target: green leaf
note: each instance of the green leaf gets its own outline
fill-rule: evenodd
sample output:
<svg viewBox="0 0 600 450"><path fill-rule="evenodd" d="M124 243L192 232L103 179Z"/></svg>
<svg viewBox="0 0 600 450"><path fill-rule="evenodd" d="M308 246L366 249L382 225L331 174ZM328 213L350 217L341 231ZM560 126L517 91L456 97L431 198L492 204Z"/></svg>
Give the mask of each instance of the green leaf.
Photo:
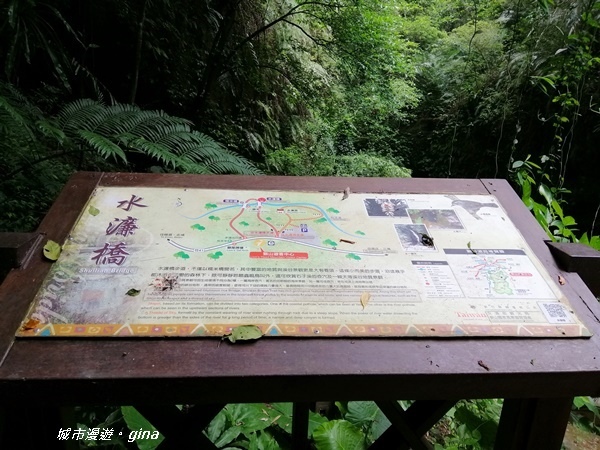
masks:
<svg viewBox="0 0 600 450"><path fill-rule="evenodd" d="M232 329L230 334L224 336L223 338L227 338L231 343L235 343L237 341L255 340L261 338L263 334L262 330L258 326L254 325L244 325L236 327Z"/></svg>
<svg viewBox="0 0 600 450"><path fill-rule="evenodd" d="M110 157L119 158L127 165L127 158L122 149L108 138L91 131L83 130L79 130L78 134L85 142L87 144L99 152L102 157L106 159Z"/></svg>
<svg viewBox="0 0 600 450"><path fill-rule="evenodd" d="M135 436L133 433L143 431L149 431L156 436L156 428L137 411L134 407L128 406L122 406L121 411L128 428L131 430L130 436ZM157 448L164 438L161 434L157 439L142 439L138 438L134 440L140 450L153 450Z"/></svg>
<svg viewBox="0 0 600 450"><path fill-rule="evenodd" d="M589 245L597 250L600 250L600 236L596 236L595 234L590 240Z"/></svg>
<svg viewBox="0 0 600 450"><path fill-rule="evenodd" d="M375 418L379 409L375 403L371 401L352 401L348 403L348 413L346 414L345 419L354 424L359 426L370 425Z"/></svg>
<svg viewBox="0 0 600 450"><path fill-rule="evenodd" d="M234 425L241 427L241 432L247 437L249 437L250 433L265 429L270 426L273 420L276 416L270 414L266 405L262 403L256 403L252 404L230 404L226 406L226 410L229 414L229 418Z"/></svg>
<svg viewBox="0 0 600 450"><path fill-rule="evenodd" d="M336 401L335 404L338 409L339 410L342 417L345 418L345 417L348 412L348 402L342 402Z"/></svg>
<svg viewBox="0 0 600 450"><path fill-rule="evenodd" d="M293 403L282 402L284 403L274 403L269 406L266 410L268 414L272 417L272 424L276 425L287 433L291 434L292 429L292 425Z"/></svg>
<svg viewBox="0 0 600 450"><path fill-rule="evenodd" d="M60 255L61 253L61 247L59 244L52 240L48 240L44 247L43 248L43 253L46 258L52 261L56 261Z"/></svg>
<svg viewBox="0 0 600 450"><path fill-rule="evenodd" d="M313 434L316 429L321 425L326 422L328 422L328 419L320 414L312 411L309 411L309 416L308 433L311 438Z"/></svg>
<svg viewBox="0 0 600 450"><path fill-rule="evenodd" d="M527 180L523 180L522 187L523 191L522 198L525 199L530 198L531 196L531 183Z"/></svg>
<svg viewBox="0 0 600 450"><path fill-rule="evenodd" d="M387 417L383 414L375 403L371 401L352 401L348 403L348 412L345 416L345 419L354 424L360 427L366 432L369 443L374 442L391 424Z"/></svg>
<svg viewBox="0 0 600 450"><path fill-rule="evenodd" d="M282 449L274 437L269 431L265 430L266 431L258 431L256 434L256 438L257 450L278 450Z"/></svg>
<svg viewBox="0 0 600 450"><path fill-rule="evenodd" d="M589 239L587 235L587 233L583 233L582 236L576 241L582 244L589 245Z"/></svg>
<svg viewBox="0 0 600 450"><path fill-rule="evenodd" d="M544 183L540 184L538 189L540 194L545 198L547 205L551 205L551 204L553 200L553 196L551 191Z"/></svg>
<svg viewBox="0 0 600 450"><path fill-rule="evenodd" d="M227 420L227 415L225 411L221 410L213 419L208 426L206 430L206 436L210 439L214 444L224 431L226 426Z"/></svg>
<svg viewBox="0 0 600 450"><path fill-rule="evenodd" d="M139 295L141 291L137 289L131 288L126 293L126 295L131 296L135 296Z"/></svg>
<svg viewBox="0 0 600 450"><path fill-rule="evenodd" d="M92 205L91 204L88 210L88 213L93 216L97 216L100 212L101 211Z"/></svg>
<svg viewBox="0 0 600 450"><path fill-rule="evenodd" d="M365 436L359 428L346 420L335 420L324 423L312 433L316 450L366 450Z"/></svg>
<svg viewBox="0 0 600 450"><path fill-rule="evenodd" d="M554 199L553 199L551 203L551 205L556 214L562 219L564 215L563 211L561 207L558 202Z"/></svg>
<svg viewBox="0 0 600 450"><path fill-rule="evenodd" d="M226 429L216 442L214 442L215 446L219 447L219 448L224 446L230 443L234 440L241 434L242 430L241 426L233 426Z"/></svg>

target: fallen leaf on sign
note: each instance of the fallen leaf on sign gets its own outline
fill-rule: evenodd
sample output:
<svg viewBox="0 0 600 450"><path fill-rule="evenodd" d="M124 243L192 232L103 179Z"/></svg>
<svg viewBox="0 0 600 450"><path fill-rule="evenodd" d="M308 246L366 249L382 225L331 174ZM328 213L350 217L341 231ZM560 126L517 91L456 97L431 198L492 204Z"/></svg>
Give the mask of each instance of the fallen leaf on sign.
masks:
<svg viewBox="0 0 600 450"><path fill-rule="evenodd" d="M470 240L467 244L468 249L472 252L470 253L476 254L476 253L471 247L471 243Z"/></svg>
<svg viewBox="0 0 600 450"><path fill-rule="evenodd" d="M478 365L485 369L487 371L491 370L490 369L482 360L479 360L478 363Z"/></svg>
<svg viewBox="0 0 600 450"><path fill-rule="evenodd" d="M360 297L360 302L364 310L371 298L371 297L370 293L366 292L363 292Z"/></svg>
<svg viewBox="0 0 600 450"><path fill-rule="evenodd" d="M46 258L52 261L56 261L60 255L61 251L61 246L57 243L54 241L50 240L49 239L43 248L43 253Z"/></svg>
<svg viewBox="0 0 600 450"><path fill-rule="evenodd" d="M135 296L139 295L141 291L137 289L132 288L127 291L126 295L131 296Z"/></svg>
<svg viewBox="0 0 600 450"><path fill-rule="evenodd" d="M228 335L224 335L222 339L228 339L231 343L235 343L237 341L255 340L261 338L263 334L262 330L258 326L252 325L241 325L243 326L234 327Z"/></svg>
<svg viewBox="0 0 600 450"><path fill-rule="evenodd" d="M26 323L22 325L21 329L22 331L26 331L31 330L35 328L39 325L40 321L35 319L29 319Z"/></svg>
<svg viewBox="0 0 600 450"><path fill-rule="evenodd" d="M97 216L100 212L100 210L95 207L91 205L90 206L88 210L89 214L91 214L93 216Z"/></svg>
<svg viewBox="0 0 600 450"><path fill-rule="evenodd" d="M564 285L566 284L566 280L560 275L558 275L558 280L560 285Z"/></svg>
<svg viewBox="0 0 600 450"><path fill-rule="evenodd" d="M348 198L350 194L350 188L348 187L343 191L343 195L342 200L344 200Z"/></svg>

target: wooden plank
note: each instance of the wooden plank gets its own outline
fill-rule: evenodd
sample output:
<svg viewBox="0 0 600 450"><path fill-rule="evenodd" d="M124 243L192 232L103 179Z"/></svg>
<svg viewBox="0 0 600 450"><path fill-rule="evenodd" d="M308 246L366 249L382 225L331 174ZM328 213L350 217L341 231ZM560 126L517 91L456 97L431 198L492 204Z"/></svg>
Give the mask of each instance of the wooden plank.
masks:
<svg viewBox="0 0 600 450"><path fill-rule="evenodd" d="M406 411L406 422L416 435L420 437L425 435L457 402L453 400L420 400L413 403ZM396 428L390 426L369 448L369 450L387 450L391 449L404 450L409 450L410 446L402 437Z"/></svg>
<svg viewBox="0 0 600 450"><path fill-rule="evenodd" d="M265 400L310 401L326 398L344 398L386 400L393 398L433 399L444 398L550 397L554 396L599 395L600 352L599 345L600 324L594 316L598 311L597 301L569 274L564 274L569 282L561 288L574 303L574 308L596 335L590 339L492 339L311 339L310 346L303 339L263 339L249 346L219 345L217 340L59 340L45 339L16 341L0 369L0 396L14 402L28 397L40 401L77 404L82 401L122 404L143 402L149 391L154 393L156 402L252 402ZM355 191L376 189L403 192L488 193L496 195L511 218L521 230L542 262L553 271L561 273L543 241L544 234L507 183L497 180L482 183L472 180L401 180L270 177L235 177L111 174L102 179L101 185L142 185L229 188L302 189L342 191L348 185ZM0 304L8 305L8 313L0 317L0 328L6 347L50 265L39 259L19 275L11 274L0 290ZM44 231L61 239L65 237L99 177L88 180L89 174L80 174L70 185L88 186L86 195L68 186L64 198L51 211L44 223ZM244 389L236 387L239 376L244 376ZM490 370L481 367L477 361L484 361Z"/></svg>
<svg viewBox="0 0 600 450"><path fill-rule="evenodd" d="M375 193L415 193L464 194L489 194L479 180L467 179L388 178L323 177L257 176L225 175L194 175L110 173L105 175L102 180L102 186L145 186L162 187L230 189L250 190L254 189L275 190L291 190L321 192L337 192L341 193L349 186L352 192Z"/></svg>
<svg viewBox="0 0 600 450"><path fill-rule="evenodd" d="M399 433L399 438L404 441L414 450L431 450L432 446L424 439L422 438L422 434L418 433L410 424L406 413L397 401L380 401L376 402L378 406L384 414L390 421L392 425Z"/></svg>
<svg viewBox="0 0 600 450"><path fill-rule="evenodd" d="M22 233L0 232L0 273L5 269L17 268L23 266L30 252L31 248L36 242L39 236L39 233ZM0 281L2 279L0 274Z"/></svg>
<svg viewBox="0 0 600 450"><path fill-rule="evenodd" d="M309 414L311 403L307 402L293 402L292 427L292 450L308 450L309 448L308 432Z"/></svg>
<svg viewBox="0 0 600 450"><path fill-rule="evenodd" d="M546 399L505 399L496 438L495 449L500 450L535 450L539 449L550 450L560 450L570 414L573 398L548 398Z"/></svg>
<svg viewBox="0 0 600 450"><path fill-rule="evenodd" d="M594 296L600 297L600 252L589 246L577 243L568 243L548 242L547 244L552 254L556 259L560 267L567 272L573 272L577 273L590 289Z"/></svg>
<svg viewBox="0 0 600 450"><path fill-rule="evenodd" d="M71 177L48 213L38 228L37 233L43 235L44 239L36 241L36 245L31 250L34 255L27 270L12 271L0 286L0 307L2 311L0 315L0 365L14 340L14 335L26 313L42 281L51 267L51 262L43 258L41 248L48 238L62 244L79 215L83 206L95 188L103 174L86 172L76 174Z"/></svg>

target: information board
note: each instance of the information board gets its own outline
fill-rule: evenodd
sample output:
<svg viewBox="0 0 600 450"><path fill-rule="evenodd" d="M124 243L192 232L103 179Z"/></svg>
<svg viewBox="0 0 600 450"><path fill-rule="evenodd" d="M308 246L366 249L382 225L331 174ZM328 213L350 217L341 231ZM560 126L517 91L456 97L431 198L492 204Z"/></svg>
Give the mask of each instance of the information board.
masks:
<svg viewBox="0 0 600 450"><path fill-rule="evenodd" d="M343 192L260 191L136 187L100 187L92 194L35 299L17 335L74 337L109 336L222 336L238 325L257 325L268 336L432 336L447 337L476 336L575 337L591 335L575 315L557 283L533 253L494 195L371 194Z"/></svg>

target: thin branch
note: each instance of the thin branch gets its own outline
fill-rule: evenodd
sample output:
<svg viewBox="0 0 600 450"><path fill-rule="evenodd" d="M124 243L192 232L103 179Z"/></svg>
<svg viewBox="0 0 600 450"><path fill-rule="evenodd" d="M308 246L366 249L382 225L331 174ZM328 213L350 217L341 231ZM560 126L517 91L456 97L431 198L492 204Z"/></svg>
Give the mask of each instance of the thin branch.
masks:
<svg viewBox="0 0 600 450"><path fill-rule="evenodd" d="M272 70L278 73L287 80L289 84L297 90L297 91L302 92L302 89L293 81L289 77L283 70L279 68L274 66L258 64L260 65L256 66L260 69L267 69Z"/></svg>
<svg viewBox="0 0 600 450"><path fill-rule="evenodd" d="M229 60L237 51L249 42L275 25L285 20L289 17L300 14L305 14L308 12L298 9L304 6L315 5L333 8L334 7L339 8L345 5L333 4L317 1L307 1L298 4L292 8L286 13L274 20L256 30L245 38L226 55L225 60Z"/></svg>
<svg viewBox="0 0 600 450"><path fill-rule="evenodd" d="M596 210L592 224L590 232L590 239L591 241L591 237L594 235L594 230L597 217L600 210L600 204L599 204L597 209Z"/></svg>
<svg viewBox="0 0 600 450"><path fill-rule="evenodd" d="M286 19L282 21L298 29L306 36L317 45L325 47L329 46L328 45L333 43L333 41L326 41L316 38L311 35L301 26L300 25L290 21Z"/></svg>
<svg viewBox="0 0 600 450"><path fill-rule="evenodd" d="M27 169L31 168L31 167L46 161L63 156L77 153L85 151L78 148L78 150L66 150L62 152L49 155L45 157L39 159L33 162L29 162L23 163L20 167L5 175L2 176L3 180L0 182L10 181L11 178Z"/></svg>

